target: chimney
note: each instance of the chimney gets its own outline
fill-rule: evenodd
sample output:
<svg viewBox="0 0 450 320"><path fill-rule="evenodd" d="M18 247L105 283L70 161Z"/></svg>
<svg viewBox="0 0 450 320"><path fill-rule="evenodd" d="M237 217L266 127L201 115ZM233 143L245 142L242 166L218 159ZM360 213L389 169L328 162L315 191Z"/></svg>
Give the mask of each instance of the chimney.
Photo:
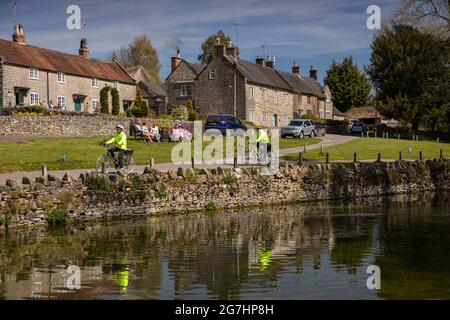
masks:
<svg viewBox="0 0 450 320"><path fill-rule="evenodd" d="M295 60L293 63L292 69L292 73L295 74L300 75L300 66L298 65L297 64Z"/></svg>
<svg viewBox="0 0 450 320"><path fill-rule="evenodd" d="M275 58L274 56L272 60L270 57L268 57L265 63L266 66L272 69L276 68L275 67Z"/></svg>
<svg viewBox="0 0 450 320"><path fill-rule="evenodd" d="M177 50L177 54L176 56L171 58L171 72L173 72L179 65L182 61L182 60L179 48L178 50Z"/></svg>
<svg viewBox="0 0 450 320"><path fill-rule="evenodd" d="M14 31L12 37L14 42L24 45L26 44L26 38L23 30L23 26L20 24L15 24L14 27Z"/></svg>
<svg viewBox="0 0 450 320"><path fill-rule="evenodd" d="M310 71L310 78L311 78L317 81L317 68L313 66L311 66Z"/></svg>
<svg viewBox="0 0 450 320"><path fill-rule="evenodd" d="M265 66L265 63L264 58L263 58L259 56L257 56L256 60L256 64L263 66Z"/></svg>
<svg viewBox="0 0 450 320"><path fill-rule="evenodd" d="M225 57L226 51L224 44L221 44L221 41L219 37L216 38L215 53L215 58L218 59Z"/></svg>
<svg viewBox="0 0 450 320"><path fill-rule="evenodd" d="M80 56L85 58L89 58L90 52L89 47L88 49L87 39L83 39L85 38L81 39L79 53Z"/></svg>
<svg viewBox="0 0 450 320"><path fill-rule="evenodd" d="M238 48L233 46L232 42L230 41L226 50L226 54L229 56L232 56L235 60L238 56Z"/></svg>

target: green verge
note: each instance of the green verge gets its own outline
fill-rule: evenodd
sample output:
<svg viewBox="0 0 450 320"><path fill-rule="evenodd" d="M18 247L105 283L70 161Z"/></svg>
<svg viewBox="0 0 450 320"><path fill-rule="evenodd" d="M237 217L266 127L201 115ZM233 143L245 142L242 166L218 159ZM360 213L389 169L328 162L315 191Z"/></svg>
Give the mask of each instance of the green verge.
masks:
<svg viewBox="0 0 450 320"><path fill-rule="evenodd" d="M320 149L310 151L303 154L303 159L307 161L325 161L327 151L330 157L330 161L352 161L356 151L358 160L374 160L378 158L378 153L381 153L381 160L398 160L400 151L402 154L402 158L406 160L417 160L421 150L424 159L432 159L439 158L440 154L442 148L444 157L450 157L450 144L425 141L399 140L395 139L368 138L358 139L339 145L324 149L323 155ZM297 161L299 156L297 152L296 154L289 154L284 157L287 160Z"/></svg>

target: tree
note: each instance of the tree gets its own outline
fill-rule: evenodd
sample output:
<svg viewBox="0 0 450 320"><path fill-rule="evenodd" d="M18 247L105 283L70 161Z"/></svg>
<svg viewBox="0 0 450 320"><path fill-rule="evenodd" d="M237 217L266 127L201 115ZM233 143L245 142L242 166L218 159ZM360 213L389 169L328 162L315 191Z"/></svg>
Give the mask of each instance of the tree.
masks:
<svg viewBox="0 0 450 320"><path fill-rule="evenodd" d="M186 105L187 110L189 114L189 121L195 121L199 120L199 116L197 111L195 109L192 101L190 100L189 100Z"/></svg>
<svg viewBox="0 0 450 320"><path fill-rule="evenodd" d="M198 61L202 63L208 63L212 62L215 58L215 51L216 39L218 38L222 41L220 42L226 46L227 46L231 40L231 38L225 35L223 31L219 30L216 34L209 36L201 46L202 50L202 54L198 56Z"/></svg>
<svg viewBox="0 0 450 320"><path fill-rule="evenodd" d="M111 90L112 102L112 114L115 115L119 115L120 111L120 101L119 92L116 88L112 88Z"/></svg>
<svg viewBox="0 0 450 320"><path fill-rule="evenodd" d="M132 107L130 111L133 116L136 117L147 117L149 114L149 109L147 103L143 100L142 96L138 93Z"/></svg>
<svg viewBox="0 0 450 320"><path fill-rule="evenodd" d="M377 91L376 97L380 111L386 117L396 119L411 127L412 131L416 133L421 125L427 125L432 129L437 129L443 125L448 128L450 96L450 50L450 40L422 32L410 26L395 24L391 27L386 27L375 37L371 46L373 51L371 55L370 64L366 69ZM430 127L430 122L439 121ZM440 118L435 116L441 114Z"/></svg>
<svg viewBox="0 0 450 320"><path fill-rule="evenodd" d="M186 107L184 106L177 106L172 108L171 117L174 120L186 121L189 120L189 113Z"/></svg>
<svg viewBox="0 0 450 320"><path fill-rule="evenodd" d="M159 72L161 67L157 50L153 47L153 43L147 35L143 35L135 38L128 46L124 46L112 52L112 59L118 61L125 69L129 69L141 66L143 67L150 77L152 82L159 83L160 81L160 76Z"/></svg>
<svg viewBox="0 0 450 320"><path fill-rule="evenodd" d="M425 25L445 25L450 31L450 0L402 0L398 8L394 13L394 21L398 24L408 24L419 28Z"/></svg>
<svg viewBox="0 0 450 320"><path fill-rule="evenodd" d="M106 86L107 87L102 88L100 92L100 97L101 113L105 114L109 114L110 113L109 108L109 95L110 87Z"/></svg>
<svg viewBox="0 0 450 320"><path fill-rule="evenodd" d="M344 112L353 107L365 106L369 103L371 87L370 83L366 76L353 62L352 56L344 59L342 63L338 63L333 61L324 80L325 84L328 85L333 96L335 105L340 111Z"/></svg>

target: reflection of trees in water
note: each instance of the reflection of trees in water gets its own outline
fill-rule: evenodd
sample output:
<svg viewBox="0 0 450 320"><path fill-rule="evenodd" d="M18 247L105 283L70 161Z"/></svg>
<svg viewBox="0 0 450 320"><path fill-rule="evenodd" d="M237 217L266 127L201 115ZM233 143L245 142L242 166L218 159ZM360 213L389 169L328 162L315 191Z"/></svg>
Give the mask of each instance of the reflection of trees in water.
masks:
<svg viewBox="0 0 450 320"><path fill-rule="evenodd" d="M442 194L437 194L422 200L434 207L432 211L414 205L406 206L397 205L389 208L388 214L380 225L379 236L381 255L377 256L375 263L381 267L381 290L378 296L388 299L450 299L450 274L449 270L450 262L450 221L448 217L450 206L450 199Z"/></svg>

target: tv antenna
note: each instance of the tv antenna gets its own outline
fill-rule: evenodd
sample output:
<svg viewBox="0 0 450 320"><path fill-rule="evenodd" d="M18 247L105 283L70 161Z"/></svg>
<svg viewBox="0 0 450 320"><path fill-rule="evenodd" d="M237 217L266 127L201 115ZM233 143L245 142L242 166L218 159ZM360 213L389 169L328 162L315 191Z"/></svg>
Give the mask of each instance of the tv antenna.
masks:
<svg viewBox="0 0 450 320"><path fill-rule="evenodd" d="M236 46L239 46L239 32L240 22L238 21L234 21L233 24L236 29Z"/></svg>
<svg viewBox="0 0 450 320"><path fill-rule="evenodd" d="M13 10L14 22L14 26L16 23L16 12L17 2L16 0L13 4Z"/></svg>
<svg viewBox="0 0 450 320"><path fill-rule="evenodd" d="M263 44L262 43L261 47L263 51L263 56L265 60L266 57L266 51L267 45Z"/></svg>

